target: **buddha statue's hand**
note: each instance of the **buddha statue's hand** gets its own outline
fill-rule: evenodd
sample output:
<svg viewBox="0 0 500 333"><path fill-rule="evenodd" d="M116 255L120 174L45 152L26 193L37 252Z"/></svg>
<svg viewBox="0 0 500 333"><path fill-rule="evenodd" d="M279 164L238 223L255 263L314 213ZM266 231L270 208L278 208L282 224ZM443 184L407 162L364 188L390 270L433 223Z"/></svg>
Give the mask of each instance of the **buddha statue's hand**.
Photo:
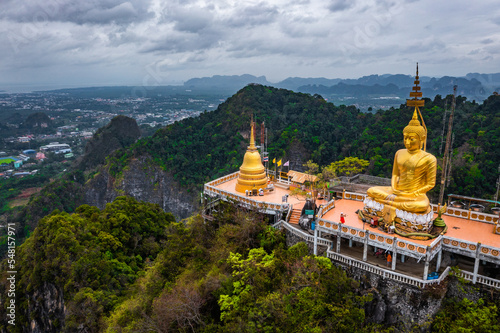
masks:
<svg viewBox="0 0 500 333"><path fill-rule="evenodd" d="M387 201L394 201L396 197L396 196L395 194L391 194L389 195L384 199Z"/></svg>
<svg viewBox="0 0 500 333"><path fill-rule="evenodd" d="M404 202L407 201L413 201L417 200L415 196L414 197L414 192L410 192L398 191L398 193L387 196L386 201Z"/></svg>

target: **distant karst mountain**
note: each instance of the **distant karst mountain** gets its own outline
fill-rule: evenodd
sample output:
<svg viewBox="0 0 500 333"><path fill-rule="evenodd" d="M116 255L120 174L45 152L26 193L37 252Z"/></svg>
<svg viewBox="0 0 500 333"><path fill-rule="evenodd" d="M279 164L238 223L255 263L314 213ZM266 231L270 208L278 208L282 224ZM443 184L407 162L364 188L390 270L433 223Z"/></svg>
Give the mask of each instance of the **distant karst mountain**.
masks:
<svg viewBox="0 0 500 333"><path fill-rule="evenodd" d="M248 84L254 83L292 90L298 92L304 92L312 94L320 94L329 99L348 97L366 98L370 97L391 96L404 101L414 81L414 76L399 74L368 75L355 79L345 79L310 78L290 77L282 81L275 83L268 82L265 76L256 76L246 74L242 75L223 76L217 75L211 77L195 78L189 80L183 85L192 89L221 89L234 93ZM500 90L500 73L488 74L471 73L463 77L446 76L439 78L424 76L420 77L423 94L431 98L437 95L445 96L452 93L454 85L458 86L457 94L466 97L470 100L482 101L494 92ZM357 103L356 99L352 103Z"/></svg>
<svg viewBox="0 0 500 333"><path fill-rule="evenodd" d="M193 78L185 82L184 86L188 88L190 87L201 88L211 88L234 89L238 90L248 84L253 83L265 85L270 85L265 76L261 76L257 77L249 74L242 75L237 75L227 76L215 75L211 77Z"/></svg>

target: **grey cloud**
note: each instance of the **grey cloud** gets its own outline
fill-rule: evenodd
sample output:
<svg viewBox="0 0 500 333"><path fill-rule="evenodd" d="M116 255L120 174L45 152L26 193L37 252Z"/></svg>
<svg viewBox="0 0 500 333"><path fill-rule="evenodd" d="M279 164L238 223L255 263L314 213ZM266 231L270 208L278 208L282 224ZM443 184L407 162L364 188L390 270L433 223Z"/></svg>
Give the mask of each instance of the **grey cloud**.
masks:
<svg viewBox="0 0 500 333"><path fill-rule="evenodd" d="M353 0L331 0L328 6L327 7L331 12L335 12L347 10L355 5L355 1Z"/></svg>
<svg viewBox="0 0 500 333"><path fill-rule="evenodd" d="M490 44L494 42L491 38L486 38L488 39L484 39L479 42L482 44Z"/></svg>
<svg viewBox="0 0 500 333"><path fill-rule="evenodd" d="M211 19L209 15L201 10L193 10L189 11L185 10L181 10L176 12L172 18L175 23L175 29L179 31L189 32L196 33L208 27L211 23Z"/></svg>
<svg viewBox="0 0 500 333"><path fill-rule="evenodd" d="M172 33L163 38L151 41L139 50L140 53L162 52L173 53L177 53L197 51L203 49L208 49L218 45L219 37L218 33L209 33L202 35L186 33Z"/></svg>
<svg viewBox="0 0 500 333"><path fill-rule="evenodd" d="M161 12L160 24L173 24L176 31L184 32L197 33L205 29L209 29L213 22L213 17L215 16L214 7L211 5L207 7L202 7L194 5L190 5L189 1L185 1L181 3L173 1L172 2L168 2Z"/></svg>
<svg viewBox="0 0 500 333"><path fill-rule="evenodd" d="M253 5L240 8L225 22L225 25L232 27L255 26L261 25L265 25L276 21L279 15L278 7L268 5L264 2L260 2L260 3Z"/></svg>
<svg viewBox="0 0 500 333"><path fill-rule="evenodd" d="M84 1L62 0L26 0L21 3L15 0L4 0L0 5L0 19L6 19L19 22L42 22L49 21L72 22L79 24L107 24L112 23L125 24L150 18L153 14L148 10L152 0L88 0Z"/></svg>

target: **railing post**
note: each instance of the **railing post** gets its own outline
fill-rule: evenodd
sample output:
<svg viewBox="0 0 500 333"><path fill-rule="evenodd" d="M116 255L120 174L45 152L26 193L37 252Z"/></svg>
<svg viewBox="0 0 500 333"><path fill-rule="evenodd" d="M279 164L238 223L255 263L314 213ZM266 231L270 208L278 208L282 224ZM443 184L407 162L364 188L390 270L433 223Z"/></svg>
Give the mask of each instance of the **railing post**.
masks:
<svg viewBox="0 0 500 333"><path fill-rule="evenodd" d="M397 247L397 239L395 236L393 239L393 250L392 265L391 269L394 271L396 268L397 252L396 253Z"/></svg>
<svg viewBox="0 0 500 333"><path fill-rule="evenodd" d="M342 224L340 223L338 223L337 241L337 245L336 250L337 253L340 253L341 239L341 230Z"/></svg>
<svg viewBox="0 0 500 333"><path fill-rule="evenodd" d="M318 232L318 228L319 227L315 226L314 233L314 244L313 253L316 257L317 253L317 242Z"/></svg>
<svg viewBox="0 0 500 333"><path fill-rule="evenodd" d="M440 268L442 259L442 246L440 250L439 249L436 265L436 272L438 272Z"/></svg>
<svg viewBox="0 0 500 333"><path fill-rule="evenodd" d="M480 241L479 243L478 241L477 245L475 257L475 261L474 266L473 276L472 283L476 285L478 272L479 266L479 261L480 263L479 257L481 245Z"/></svg>
<svg viewBox="0 0 500 333"><path fill-rule="evenodd" d="M429 256L430 248L431 247L427 246L426 251L426 255L424 269L424 273L423 280L427 280L428 278L429 260Z"/></svg>
<svg viewBox="0 0 500 333"><path fill-rule="evenodd" d="M368 243L369 230L366 230L365 235L364 243L363 256L363 261L367 261L367 257Z"/></svg>

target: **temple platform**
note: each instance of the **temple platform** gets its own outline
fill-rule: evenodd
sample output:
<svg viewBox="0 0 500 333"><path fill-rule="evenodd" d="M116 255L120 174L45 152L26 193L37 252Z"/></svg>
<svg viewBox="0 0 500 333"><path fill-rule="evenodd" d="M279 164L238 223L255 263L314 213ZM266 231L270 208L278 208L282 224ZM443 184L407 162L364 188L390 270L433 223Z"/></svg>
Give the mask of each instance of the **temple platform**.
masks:
<svg viewBox="0 0 500 333"><path fill-rule="evenodd" d="M499 226L499 216L449 207L442 216L448 228L445 234L429 240L416 240L389 233L362 222L355 211L363 208L363 200L367 197L365 193L344 192L341 199L335 199L328 202L324 200L316 200L319 207L316 217L315 230L304 230L290 222L291 210L303 207L306 199L292 196L286 186L274 186L273 192L267 192L262 196L248 196L235 191L238 171L205 184L204 193L207 201L206 207L217 200L226 200L251 209L255 209L263 213L274 215L274 227L284 227L287 231L313 246L315 255L319 247L323 247L323 253L333 261L340 264L349 265L420 287L430 283L438 283L447 276L452 266L460 266L460 276L475 283L480 283L500 289L500 276L482 276L481 272L500 266L500 234L494 232ZM381 249L386 253L391 252L393 260L389 268L384 259L374 257L374 253ZM340 223L340 213L345 213L345 224ZM440 273L439 279L430 279L431 274ZM437 212L439 207L431 204L433 212Z"/></svg>

